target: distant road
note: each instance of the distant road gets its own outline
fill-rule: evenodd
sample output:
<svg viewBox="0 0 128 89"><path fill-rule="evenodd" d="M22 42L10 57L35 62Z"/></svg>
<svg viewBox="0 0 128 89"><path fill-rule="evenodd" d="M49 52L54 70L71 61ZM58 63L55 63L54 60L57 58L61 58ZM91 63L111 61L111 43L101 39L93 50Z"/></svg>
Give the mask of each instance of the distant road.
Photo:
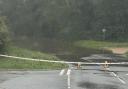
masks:
<svg viewBox="0 0 128 89"><path fill-rule="evenodd" d="M55 70L53 71L0 71L0 89L68 89L67 86L67 75L65 75L59 76L60 70ZM112 72L106 72L98 70L101 68L98 66L87 66L82 68L84 68L84 70L73 70L71 73L71 89L127 89L128 87L128 67L113 67L115 66L110 67L111 71Z"/></svg>

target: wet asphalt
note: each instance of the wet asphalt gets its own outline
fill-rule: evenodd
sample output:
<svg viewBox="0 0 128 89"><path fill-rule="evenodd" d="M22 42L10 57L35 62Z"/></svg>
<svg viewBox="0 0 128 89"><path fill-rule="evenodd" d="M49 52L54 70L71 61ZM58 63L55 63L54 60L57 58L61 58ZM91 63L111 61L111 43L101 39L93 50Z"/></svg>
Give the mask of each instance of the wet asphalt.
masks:
<svg viewBox="0 0 128 89"><path fill-rule="evenodd" d="M72 69L71 74L71 88L69 89L128 89L128 67L115 66L111 66L109 72L100 70L102 68L99 66L85 66L84 65L83 70L80 70ZM0 71L0 89L68 89L67 84L67 75L65 74L61 76L59 75L60 71L60 70L45 71L41 70L43 71L39 70L41 71Z"/></svg>

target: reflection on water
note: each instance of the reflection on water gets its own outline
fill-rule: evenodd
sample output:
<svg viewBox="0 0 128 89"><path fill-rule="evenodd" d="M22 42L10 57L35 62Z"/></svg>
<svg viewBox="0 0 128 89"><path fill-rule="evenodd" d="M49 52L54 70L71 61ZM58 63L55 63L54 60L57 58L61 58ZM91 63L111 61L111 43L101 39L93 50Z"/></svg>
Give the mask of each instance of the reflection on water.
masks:
<svg viewBox="0 0 128 89"><path fill-rule="evenodd" d="M77 85L80 87L88 89L122 89L118 86L107 84L99 84L87 82L81 82Z"/></svg>

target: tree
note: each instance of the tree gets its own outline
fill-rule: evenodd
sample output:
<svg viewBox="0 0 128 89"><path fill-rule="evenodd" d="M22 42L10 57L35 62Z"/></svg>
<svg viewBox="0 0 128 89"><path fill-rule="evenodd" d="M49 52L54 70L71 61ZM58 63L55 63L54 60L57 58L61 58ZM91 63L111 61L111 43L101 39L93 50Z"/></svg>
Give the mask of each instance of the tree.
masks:
<svg viewBox="0 0 128 89"><path fill-rule="evenodd" d="M9 35L8 28L6 22L6 18L4 17L0 17L0 53L4 53L8 50L7 49L9 42Z"/></svg>

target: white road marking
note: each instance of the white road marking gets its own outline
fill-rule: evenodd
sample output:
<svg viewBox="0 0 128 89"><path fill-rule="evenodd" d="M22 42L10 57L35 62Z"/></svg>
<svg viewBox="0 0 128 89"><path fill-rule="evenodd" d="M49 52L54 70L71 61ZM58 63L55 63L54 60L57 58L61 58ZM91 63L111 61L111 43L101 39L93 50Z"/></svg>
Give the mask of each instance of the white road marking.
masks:
<svg viewBox="0 0 128 89"><path fill-rule="evenodd" d="M110 73L117 78L121 83L125 84L127 83L118 76L118 75L113 72Z"/></svg>
<svg viewBox="0 0 128 89"><path fill-rule="evenodd" d="M71 71L72 70L68 69L67 74L68 78L67 79L68 89L72 88L71 87L71 77L70 79L71 75Z"/></svg>
<svg viewBox="0 0 128 89"><path fill-rule="evenodd" d="M67 85L68 89L72 88L71 87L71 77L70 79L71 75L71 69L66 70L64 69L63 68L59 74L61 76L65 74L66 71L67 73L66 72L67 78Z"/></svg>
<svg viewBox="0 0 128 89"><path fill-rule="evenodd" d="M126 75L128 75L127 73Z"/></svg>
<svg viewBox="0 0 128 89"><path fill-rule="evenodd" d="M71 88L71 84L70 75L68 75L67 83L68 85L68 89Z"/></svg>
<svg viewBox="0 0 128 89"><path fill-rule="evenodd" d="M94 65L98 65L107 64L105 63L99 63L91 62L93 63L83 62L71 62L65 61L61 61L47 60L40 59L26 58L22 57L12 56L4 55L0 54L1 57L13 58L23 60L36 61L48 62L55 63L59 63L72 64L79 64L77 63L85 64ZM112 65L110 64L117 65L123 64L128 65L128 62L120 62L116 63L106 63L110 65Z"/></svg>
<svg viewBox="0 0 128 89"><path fill-rule="evenodd" d="M67 75L70 75L71 74L71 70L69 69L68 68Z"/></svg>
<svg viewBox="0 0 128 89"><path fill-rule="evenodd" d="M126 84L126 82L119 77L116 77L124 84Z"/></svg>
<svg viewBox="0 0 128 89"><path fill-rule="evenodd" d="M65 68L64 70L63 68L59 74L60 76L64 75L65 71Z"/></svg>
<svg viewBox="0 0 128 89"><path fill-rule="evenodd" d="M113 72L110 73L116 77L117 75Z"/></svg>

